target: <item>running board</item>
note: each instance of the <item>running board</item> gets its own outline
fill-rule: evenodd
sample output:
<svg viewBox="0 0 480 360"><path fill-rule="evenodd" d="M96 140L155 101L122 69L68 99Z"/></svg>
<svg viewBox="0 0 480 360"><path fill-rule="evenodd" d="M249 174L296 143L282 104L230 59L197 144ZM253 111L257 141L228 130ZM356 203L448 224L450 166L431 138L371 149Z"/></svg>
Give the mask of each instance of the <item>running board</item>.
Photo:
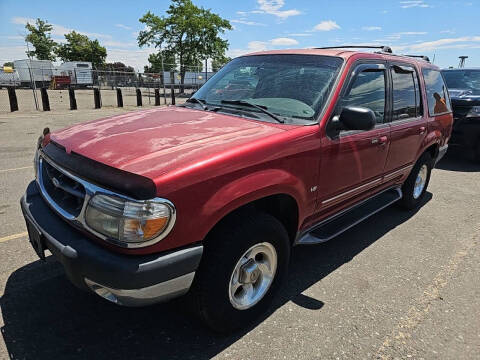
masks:
<svg viewBox="0 0 480 360"><path fill-rule="evenodd" d="M301 236L296 242L298 244L316 244L325 242L330 240L382 210L402 198L402 192L400 188L389 189L366 200L325 220L311 228L308 232Z"/></svg>

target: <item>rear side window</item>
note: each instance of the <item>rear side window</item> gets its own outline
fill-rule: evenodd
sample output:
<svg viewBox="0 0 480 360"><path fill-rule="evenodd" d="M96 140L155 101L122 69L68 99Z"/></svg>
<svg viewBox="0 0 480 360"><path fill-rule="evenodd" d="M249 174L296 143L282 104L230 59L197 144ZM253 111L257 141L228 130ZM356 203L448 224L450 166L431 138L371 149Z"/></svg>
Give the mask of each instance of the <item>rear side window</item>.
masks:
<svg viewBox="0 0 480 360"><path fill-rule="evenodd" d="M393 88L393 121L416 117L421 115L421 103L417 77L416 72L412 67L394 65L391 69Z"/></svg>
<svg viewBox="0 0 480 360"><path fill-rule="evenodd" d="M428 69L423 69L423 74L425 82L427 95L427 100L429 111L430 116L432 116L450 112L451 110L450 100L448 94L447 89L440 71L436 70Z"/></svg>
<svg viewBox="0 0 480 360"><path fill-rule="evenodd" d="M375 113L377 125L383 123L385 110L385 70L373 70L369 69L361 72L357 75L349 91L342 100L340 106L343 107L352 106L369 108Z"/></svg>

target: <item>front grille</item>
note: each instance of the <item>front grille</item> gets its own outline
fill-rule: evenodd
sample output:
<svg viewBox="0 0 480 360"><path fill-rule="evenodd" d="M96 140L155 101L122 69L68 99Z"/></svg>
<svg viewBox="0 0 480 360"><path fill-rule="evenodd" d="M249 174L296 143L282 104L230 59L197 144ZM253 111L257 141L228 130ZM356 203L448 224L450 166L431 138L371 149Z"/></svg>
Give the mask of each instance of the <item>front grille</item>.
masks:
<svg viewBox="0 0 480 360"><path fill-rule="evenodd" d="M43 158L40 166L42 186L44 190L55 204L51 205L55 205L74 217L76 217L80 214L85 198L85 188L78 182L66 175L50 164Z"/></svg>

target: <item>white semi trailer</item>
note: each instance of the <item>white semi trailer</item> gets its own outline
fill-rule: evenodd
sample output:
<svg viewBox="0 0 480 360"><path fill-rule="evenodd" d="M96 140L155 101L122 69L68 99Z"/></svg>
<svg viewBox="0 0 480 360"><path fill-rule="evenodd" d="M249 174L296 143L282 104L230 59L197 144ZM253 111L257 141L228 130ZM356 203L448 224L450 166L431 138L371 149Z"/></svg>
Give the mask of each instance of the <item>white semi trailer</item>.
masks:
<svg viewBox="0 0 480 360"><path fill-rule="evenodd" d="M37 86L42 85L46 83L50 83L53 75L53 70L54 68L52 62L48 60L36 60L25 59L21 60L14 60L14 67L18 74L19 79L21 86L25 86L30 87L34 81Z"/></svg>
<svg viewBox="0 0 480 360"><path fill-rule="evenodd" d="M57 74L70 77L72 85L83 86L93 85L93 81L92 62L83 62L73 61L71 62L66 62L57 67Z"/></svg>

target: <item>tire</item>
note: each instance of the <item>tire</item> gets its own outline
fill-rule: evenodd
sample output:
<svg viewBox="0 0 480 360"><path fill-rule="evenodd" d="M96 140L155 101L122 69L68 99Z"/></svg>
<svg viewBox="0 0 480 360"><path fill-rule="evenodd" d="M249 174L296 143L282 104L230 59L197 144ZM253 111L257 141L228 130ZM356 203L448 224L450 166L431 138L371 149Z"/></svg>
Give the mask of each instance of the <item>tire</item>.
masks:
<svg viewBox="0 0 480 360"><path fill-rule="evenodd" d="M283 281L288 270L290 254L290 243L288 235L283 225L275 218L269 214L250 212L243 212L231 216L218 226L209 236L205 243L204 253L192 287L191 298L194 303L194 308L197 314L206 325L216 332L227 333L246 326L265 313ZM258 276L255 282L250 283L239 287L232 300L231 289L234 293L235 286L230 285L235 276L234 271L246 259L243 255L253 247L257 250L261 249L265 252L258 256L258 264L267 263L266 260L276 254L276 268L269 286L262 286L270 277L257 272L251 272L252 279ZM255 304L242 309L237 300L241 294L247 294L247 285L252 292L257 284L257 289L266 288ZM273 270L273 264L269 262L270 266L261 268ZM244 266L254 264L252 258ZM250 270L255 267L241 268ZM247 273L242 271L243 276Z"/></svg>
<svg viewBox="0 0 480 360"><path fill-rule="evenodd" d="M419 159L412 169L412 170L402 187L403 198L398 202L401 207L408 210L415 209L420 204L424 197L429 183L432 169L433 165L433 159L429 153L424 153ZM421 170L423 173L423 188L419 191L420 187L416 187L417 180L421 174Z"/></svg>

